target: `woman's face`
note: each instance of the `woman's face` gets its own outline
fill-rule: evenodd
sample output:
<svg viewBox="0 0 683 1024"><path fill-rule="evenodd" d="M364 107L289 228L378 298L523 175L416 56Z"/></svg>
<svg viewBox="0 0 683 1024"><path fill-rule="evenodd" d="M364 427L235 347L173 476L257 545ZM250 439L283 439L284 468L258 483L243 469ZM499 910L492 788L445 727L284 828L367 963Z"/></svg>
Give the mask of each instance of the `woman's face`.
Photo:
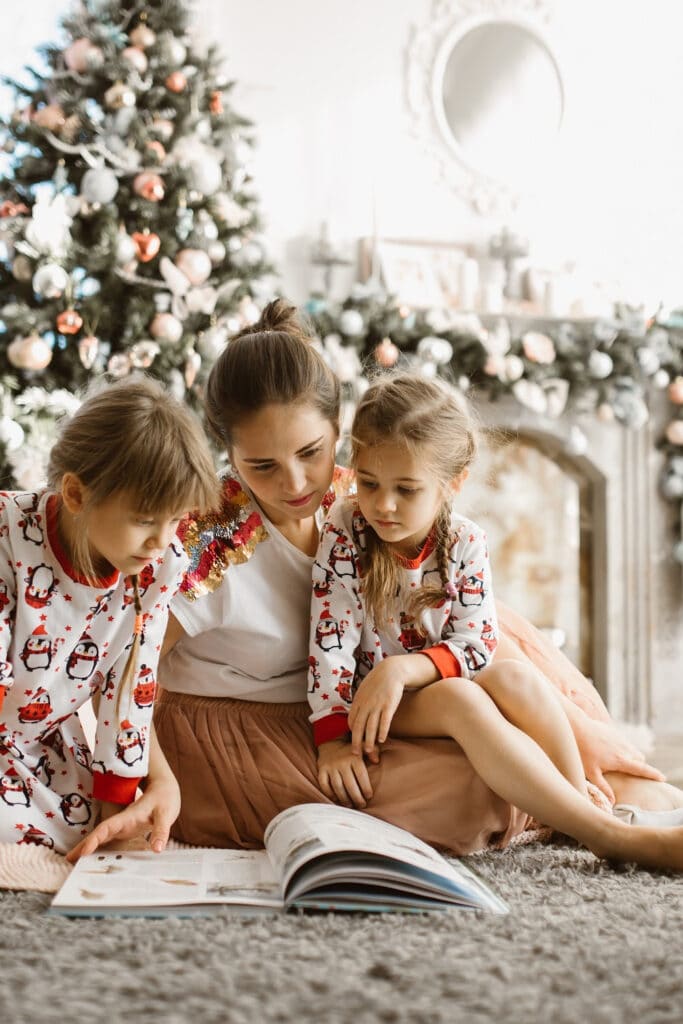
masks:
<svg viewBox="0 0 683 1024"><path fill-rule="evenodd" d="M268 518L276 525L295 520L302 520L314 515L330 485L333 473L337 430L312 404L269 404L245 420L235 429L231 457L232 464L255 496Z"/></svg>

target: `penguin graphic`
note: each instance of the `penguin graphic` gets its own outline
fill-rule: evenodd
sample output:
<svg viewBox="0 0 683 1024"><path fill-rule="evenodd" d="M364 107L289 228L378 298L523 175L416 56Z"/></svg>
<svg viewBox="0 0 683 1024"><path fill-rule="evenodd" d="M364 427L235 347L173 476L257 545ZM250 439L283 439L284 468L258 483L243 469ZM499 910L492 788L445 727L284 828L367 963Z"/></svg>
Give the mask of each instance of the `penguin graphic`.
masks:
<svg viewBox="0 0 683 1024"><path fill-rule="evenodd" d="M397 639L408 653L423 649L427 644L427 640L426 636L421 634L410 617L401 611L400 618L401 631Z"/></svg>
<svg viewBox="0 0 683 1024"><path fill-rule="evenodd" d="M39 687L30 695L28 703L19 708L18 715L19 721L23 723L40 722L47 718L53 711L50 701L50 697L47 691L43 687Z"/></svg>
<svg viewBox="0 0 683 1024"><path fill-rule="evenodd" d="M144 743L141 732L126 718L121 724L116 740L116 757L128 765L132 765L143 758L144 750Z"/></svg>
<svg viewBox="0 0 683 1024"><path fill-rule="evenodd" d="M474 672L482 668L486 665L486 658L484 654L471 645L466 645L463 649L463 653L469 670Z"/></svg>
<svg viewBox="0 0 683 1024"><path fill-rule="evenodd" d="M23 760L24 754L15 742L17 735L15 732L10 732L6 723L0 723L0 755L7 756Z"/></svg>
<svg viewBox="0 0 683 1024"><path fill-rule="evenodd" d="M57 585L53 570L47 565L42 563L36 567L29 569L29 574L25 579L27 586L24 597L27 604L34 608L44 608L51 603L51 597Z"/></svg>
<svg viewBox="0 0 683 1024"><path fill-rule="evenodd" d="M34 671L49 668L52 660L52 642L43 624L39 624L27 639L21 652L20 657L27 671Z"/></svg>
<svg viewBox="0 0 683 1024"><path fill-rule="evenodd" d="M37 762L33 773L37 780L50 789L52 779L54 775L54 771L50 765L47 755L43 754Z"/></svg>
<svg viewBox="0 0 683 1024"><path fill-rule="evenodd" d="M366 551L367 542L366 529L367 523L364 516L357 508L352 514L351 526L353 539L356 543L360 551Z"/></svg>
<svg viewBox="0 0 683 1024"><path fill-rule="evenodd" d="M42 745L51 749L62 761L66 761L65 746L63 736L60 729L55 724L51 723L46 731L38 736L38 740Z"/></svg>
<svg viewBox="0 0 683 1024"><path fill-rule="evenodd" d="M354 562L353 552L350 546L339 540L332 546L329 558L330 565L339 578L349 577L356 578L356 570Z"/></svg>
<svg viewBox="0 0 683 1024"><path fill-rule="evenodd" d="M491 622L488 620L483 620L482 629L480 637L484 645L491 655L495 652L497 645L497 638Z"/></svg>
<svg viewBox="0 0 683 1024"><path fill-rule="evenodd" d="M8 595L8 591L6 582L4 580L0 580L0 615L4 610L10 603L10 599Z"/></svg>
<svg viewBox="0 0 683 1024"><path fill-rule="evenodd" d="M464 607L470 607L479 606L483 603L486 593L481 573L470 575L458 581L458 597L460 604Z"/></svg>
<svg viewBox="0 0 683 1024"><path fill-rule="evenodd" d="M321 613L316 627L315 636L316 643L321 650L329 650L335 648L341 648L341 632L339 622L331 616L332 615L326 607Z"/></svg>
<svg viewBox="0 0 683 1024"><path fill-rule="evenodd" d="M84 632L79 639L73 650L70 654L66 664L66 674L70 679L88 680L96 668L99 656L99 650L96 644L88 634Z"/></svg>
<svg viewBox="0 0 683 1024"><path fill-rule="evenodd" d="M31 793L30 784L22 780L14 767L10 767L0 777L0 797L7 805L14 806L30 806L30 797Z"/></svg>
<svg viewBox="0 0 683 1024"><path fill-rule="evenodd" d="M91 814L91 807L90 803L84 796L79 793L74 792L63 797L60 802L60 810L66 823L70 825L81 825L85 824L90 820Z"/></svg>
<svg viewBox="0 0 683 1024"><path fill-rule="evenodd" d="M29 845L42 846L50 849L54 849L54 840L43 831L32 825L29 825L17 845Z"/></svg>
<svg viewBox="0 0 683 1024"><path fill-rule="evenodd" d="M22 512L24 518L18 520L18 524L22 529L22 535L25 541L29 541L33 544L43 545L45 542L45 538L43 534L43 528L40 524L41 516L37 513L38 505L38 495L32 495L33 502L28 508L24 508L18 499L14 497L14 503L20 512Z"/></svg>
<svg viewBox="0 0 683 1024"><path fill-rule="evenodd" d="M90 766L91 756L89 748L86 744L74 741L72 752L74 756L74 760L83 767L90 770Z"/></svg>
<svg viewBox="0 0 683 1024"><path fill-rule="evenodd" d="M317 562L314 562L313 571L312 583L314 595L318 598L323 598L329 595L333 578L332 572Z"/></svg>
<svg viewBox="0 0 683 1024"><path fill-rule="evenodd" d="M156 689L156 684L152 670L142 663L137 684L133 691L133 699L136 705L140 708L150 707L153 706Z"/></svg>
<svg viewBox="0 0 683 1024"><path fill-rule="evenodd" d="M309 671L309 682L308 693L312 693L320 687L320 674L318 670L319 662L314 656L309 655L308 659Z"/></svg>
<svg viewBox="0 0 683 1024"><path fill-rule="evenodd" d="M350 670L343 668L340 674L340 678L335 688L336 692L343 701L347 703L351 703L353 696L353 682L354 678L353 674Z"/></svg>

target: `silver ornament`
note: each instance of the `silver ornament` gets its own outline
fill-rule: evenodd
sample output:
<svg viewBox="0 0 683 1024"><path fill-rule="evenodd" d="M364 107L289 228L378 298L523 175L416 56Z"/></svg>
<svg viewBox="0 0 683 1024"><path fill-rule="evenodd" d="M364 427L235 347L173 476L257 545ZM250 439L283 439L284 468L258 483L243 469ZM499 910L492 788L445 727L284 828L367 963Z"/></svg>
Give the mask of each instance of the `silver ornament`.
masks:
<svg viewBox="0 0 683 1024"><path fill-rule="evenodd" d="M37 296L48 299L59 298L64 292L70 279L64 268L57 264L51 263L39 267L33 276L32 283L33 289Z"/></svg>
<svg viewBox="0 0 683 1024"><path fill-rule="evenodd" d="M107 204L111 202L117 194L119 185L117 177L113 171L106 167L90 168L85 173L81 181L80 191L85 200L91 203Z"/></svg>

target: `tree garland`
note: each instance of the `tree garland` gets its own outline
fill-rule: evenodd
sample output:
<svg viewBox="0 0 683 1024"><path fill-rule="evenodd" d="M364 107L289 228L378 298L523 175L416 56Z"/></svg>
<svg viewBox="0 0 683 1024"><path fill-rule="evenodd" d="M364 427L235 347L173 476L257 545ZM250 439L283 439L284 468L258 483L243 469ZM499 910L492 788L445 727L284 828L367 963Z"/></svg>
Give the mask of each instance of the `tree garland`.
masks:
<svg viewBox="0 0 683 1024"><path fill-rule="evenodd" d="M464 391L474 386L491 401L511 394L519 404L538 415L556 420L567 410L577 414L593 414L604 423L616 421L628 429L638 429L648 422L652 394L667 391L673 414L657 443L666 457L660 480L660 493L680 510L683 497L683 321L678 314L666 319L662 313L643 324L627 318L609 320L535 320L533 330L522 319L499 315L488 329L476 315L437 310L415 310L371 285L356 285L346 300L336 304L321 295L313 295L305 305L330 363L347 387L360 386L367 372L402 363L414 366L420 373L443 376ZM683 565L683 533L681 527L672 551L676 560Z"/></svg>

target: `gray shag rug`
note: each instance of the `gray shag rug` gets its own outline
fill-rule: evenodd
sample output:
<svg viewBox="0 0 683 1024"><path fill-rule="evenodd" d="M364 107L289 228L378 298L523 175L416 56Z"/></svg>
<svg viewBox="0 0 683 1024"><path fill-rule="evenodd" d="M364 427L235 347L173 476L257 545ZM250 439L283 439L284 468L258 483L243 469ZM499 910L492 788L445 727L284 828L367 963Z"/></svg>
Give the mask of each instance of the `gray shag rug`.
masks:
<svg viewBox="0 0 683 1024"><path fill-rule="evenodd" d="M241 918L221 910L216 916L198 919L65 919L45 915L51 897L33 892L0 892L2 967L0 1014L2 1021L70 1024L143 1021L147 1024L252 1024L262 1022L326 1022L346 1024L465 1022L471 1024L493 1021L611 1024L683 1022L683 877L610 866L562 840L550 843L476 855L466 860L510 905L510 915L500 917L468 912L422 915L296 915Z"/></svg>

